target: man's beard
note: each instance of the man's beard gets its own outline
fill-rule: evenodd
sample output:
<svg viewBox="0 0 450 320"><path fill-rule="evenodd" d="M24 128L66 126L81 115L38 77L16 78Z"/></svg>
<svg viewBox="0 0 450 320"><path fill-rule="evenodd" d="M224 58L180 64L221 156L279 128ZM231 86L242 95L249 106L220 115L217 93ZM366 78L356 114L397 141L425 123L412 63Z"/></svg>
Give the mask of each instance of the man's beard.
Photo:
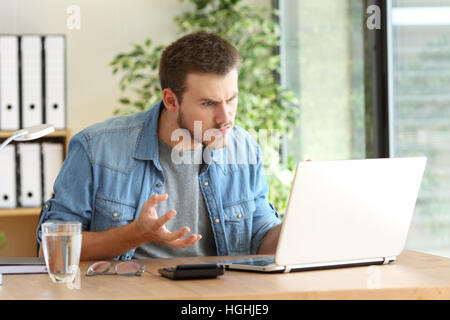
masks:
<svg viewBox="0 0 450 320"><path fill-rule="evenodd" d="M228 134L222 135L219 128L230 126L234 123L231 121L223 125L217 126L217 128L213 128L206 130L207 134L206 140L203 132L204 131L199 130L201 135L200 137L193 132L186 124L185 118L183 113L181 113L181 107L177 117L177 123L179 128L187 130L190 134L191 138L191 143L193 140L194 144L201 144L205 147L207 147L212 150L226 147Z"/></svg>

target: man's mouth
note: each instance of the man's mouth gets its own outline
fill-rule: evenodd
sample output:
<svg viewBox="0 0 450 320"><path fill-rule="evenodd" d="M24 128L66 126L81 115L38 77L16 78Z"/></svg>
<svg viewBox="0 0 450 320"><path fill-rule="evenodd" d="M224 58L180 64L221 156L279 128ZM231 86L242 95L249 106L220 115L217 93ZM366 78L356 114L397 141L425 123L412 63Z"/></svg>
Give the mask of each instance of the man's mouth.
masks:
<svg viewBox="0 0 450 320"><path fill-rule="evenodd" d="M232 126L232 124L229 124L219 129L221 133L221 134L225 134L227 133L231 130Z"/></svg>

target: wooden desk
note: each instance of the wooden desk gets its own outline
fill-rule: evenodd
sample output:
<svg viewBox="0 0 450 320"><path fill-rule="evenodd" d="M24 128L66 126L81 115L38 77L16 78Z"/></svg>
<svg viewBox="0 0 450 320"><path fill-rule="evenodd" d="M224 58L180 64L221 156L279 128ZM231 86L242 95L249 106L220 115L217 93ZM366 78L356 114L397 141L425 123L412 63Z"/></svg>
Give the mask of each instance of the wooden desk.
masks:
<svg viewBox="0 0 450 320"><path fill-rule="evenodd" d="M158 268L184 263L196 263L202 261L224 259L222 257L161 259L141 260L146 266L146 271L142 277L104 276L85 277L84 273L91 262L80 263L81 275L81 289L70 289L64 284L53 284L47 274L3 275L3 286L0 286L0 299L450 299L450 259L412 251L404 251L393 264L379 266L347 268L279 274L265 274L227 270L225 274L215 279L173 281L159 276Z"/></svg>

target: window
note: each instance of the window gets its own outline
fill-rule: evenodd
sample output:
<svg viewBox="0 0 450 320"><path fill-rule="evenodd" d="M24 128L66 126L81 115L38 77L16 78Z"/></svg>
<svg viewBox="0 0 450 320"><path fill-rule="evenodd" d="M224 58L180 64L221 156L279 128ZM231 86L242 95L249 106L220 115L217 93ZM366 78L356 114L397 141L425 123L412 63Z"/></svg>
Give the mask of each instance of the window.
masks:
<svg viewBox="0 0 450 320"><path fill-rule="evenodd" d="M282 68L281 75L282 85L292 90L296 95L299 101L300 114L297 126L294 131L294 137L287 142L288 149L292 151L295 161L308 159L320 160L356 159L365 157L365 122L364 57L363 2L359 0L301 0L297 1L279 0L280 11Z"/></svg>
<svg viewBox="0 0 450 320"><path fill-rule="evenodd" d="M389 80L390 84L390 155L394 157L426 156L428 160L407 241L406 248L450 257L450 88L450 1L410 0L392 0L389 17L390 23L390 48L389 52L390 60Z"/></svg>
<svg viewBox="0 0 450 320"><path fill-rule="evenodd" d="M281 54L282 58L281 81L283 86L293 90L299 101L300 116L292 138L286 142L287 149L294 154L294 161L309 159L318 160L352 159L387 156L394 157L426 156L428 161L405 248L450 257L450 38L450 0L301 0L295 1L279 0L281 34ZM377 4L381 7L382 21L380 33L371 33L366 26L368 5Z"/></svg>

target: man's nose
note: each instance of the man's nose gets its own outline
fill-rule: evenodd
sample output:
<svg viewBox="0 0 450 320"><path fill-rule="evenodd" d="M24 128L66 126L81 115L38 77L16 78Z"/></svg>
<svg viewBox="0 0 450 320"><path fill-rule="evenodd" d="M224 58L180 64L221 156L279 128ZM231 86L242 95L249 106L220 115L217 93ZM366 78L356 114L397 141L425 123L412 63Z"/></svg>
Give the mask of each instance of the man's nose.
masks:
<svg viewBox="0 0 450 320"><path fill-rule="evenodd" d="M220 124L228 123L231 119L231 114L230 116L231 107L225 102L221 102L217 109L216 120L217 123Z"/></svg>

